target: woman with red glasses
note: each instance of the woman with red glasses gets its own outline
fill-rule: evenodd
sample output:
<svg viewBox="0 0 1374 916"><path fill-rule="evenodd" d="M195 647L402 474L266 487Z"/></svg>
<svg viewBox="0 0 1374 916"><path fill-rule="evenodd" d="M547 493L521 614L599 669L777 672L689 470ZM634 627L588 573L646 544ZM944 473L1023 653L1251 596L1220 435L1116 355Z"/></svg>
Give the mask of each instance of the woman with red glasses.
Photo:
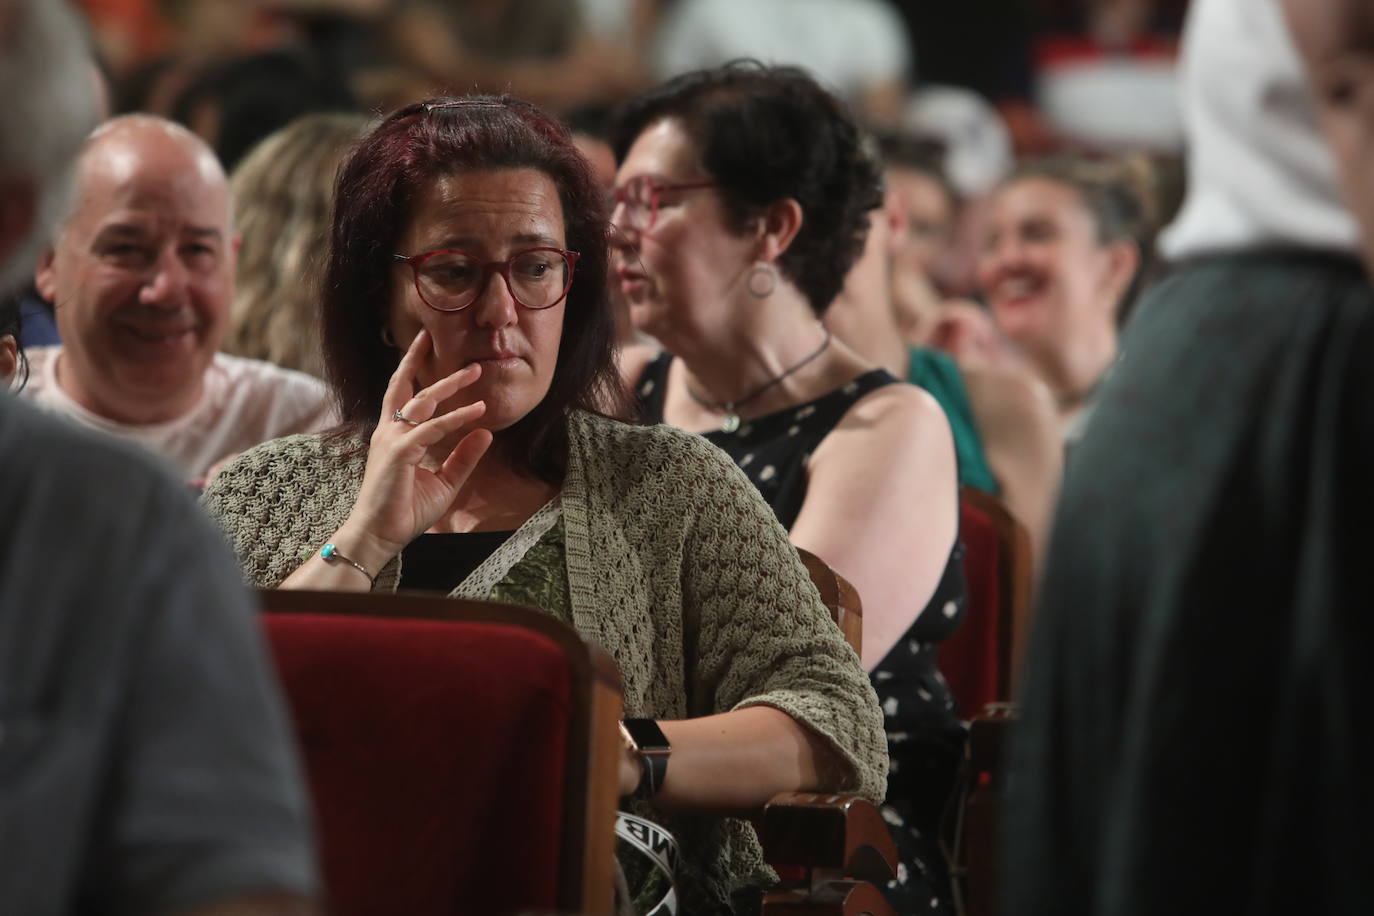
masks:
<svg viewBox="0 0 1374 916"><path fill-rule="evenodd" d="M610 649L620 663L631 735L621 761L621 788L641 815L666 824L682 843L675 878L683 913L728 913L753 905L768 878L751 825L721 812L752 812L781 790L845 791L880 799L885 769L879 708L858 662L829 618L784 531L727 459L694 435L624 424L598 412L618 391L607 280L607 213L603 193L563 127L529 104L502 98L436 100L401 108L364 139L340 172L323 289L324 357L345 424L334 435L279 439L242 455L215 479L204 500L227 530L253 583L265 587L365 590L417 589L538 606Z"/></svg>
<svg viewBox="0 0 1374 916"><path fill-rule="evenodd" d="M936 669L934 644L952 633L962 616L964 584L958 525L956 459L949 424L932 396L893 377L834 338L822 319L864 246L869 214L883 198L879 169L861 147L859 131L841 103L800 70L741 61L721 68L685 74L629 102L612 137L620 164L616 196L614 274L638 327L663 345L659 356L627 351L622 371L640 400L641 419L699 433L728 453L762 493L796 545L818 555L855 585L864 605L862 658L885 710L892 764L885 812L907 866L888 894L898 912L938 913L948 903L936 828L962 755L963 734L948 687Z"/></svg>

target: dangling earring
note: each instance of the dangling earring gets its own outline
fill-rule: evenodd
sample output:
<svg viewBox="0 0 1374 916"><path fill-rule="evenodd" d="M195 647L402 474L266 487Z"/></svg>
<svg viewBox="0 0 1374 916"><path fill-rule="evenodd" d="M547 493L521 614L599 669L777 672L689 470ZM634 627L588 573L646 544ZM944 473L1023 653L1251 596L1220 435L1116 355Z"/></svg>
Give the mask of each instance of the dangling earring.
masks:
<svg viewBox="0 0 1374 916"><path fill-rule="evenodd" d="M383 324L380 330L380 338L385 345L392 348L399 348L393 334L388 324Z"/></svg>
<svg viewBox="0 0 1374 916"><path fill-rule="evenodd" d="M777 274L773 267L767 263L759 262L749 268L746 280L746 288L749 294L759 299L767 298L776 288Z"/></svg>

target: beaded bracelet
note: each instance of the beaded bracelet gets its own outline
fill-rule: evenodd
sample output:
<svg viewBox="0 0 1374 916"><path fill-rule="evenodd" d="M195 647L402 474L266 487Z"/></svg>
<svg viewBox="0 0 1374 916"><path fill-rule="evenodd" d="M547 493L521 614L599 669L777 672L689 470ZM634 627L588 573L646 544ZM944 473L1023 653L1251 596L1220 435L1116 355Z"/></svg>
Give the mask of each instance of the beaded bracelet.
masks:
<svg viewBox="0 0 1374 916"><path fill-rule="evenodd" d="M329 563L341 562L349 564L367 577L370 583L374 582L374 578L363 565L339 552L333 543L327 543L321 549L320 558Z"/></svg>

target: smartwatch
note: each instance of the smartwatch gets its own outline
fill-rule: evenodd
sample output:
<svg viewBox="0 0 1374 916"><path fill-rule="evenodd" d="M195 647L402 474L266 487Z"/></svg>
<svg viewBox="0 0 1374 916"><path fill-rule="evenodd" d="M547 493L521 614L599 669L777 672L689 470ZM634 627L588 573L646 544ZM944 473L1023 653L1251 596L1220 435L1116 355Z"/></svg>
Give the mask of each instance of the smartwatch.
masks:
<svg viewBox="0 0 1374 916"><path fill-rule="evenodd" d="M620 726L621 734L632 752L639 756L641 763L641 776L639 784L630 797L636 799L651 799L661 788L665 780L671 748L670 743L655 720L646 718L621 719Z"/></svg>

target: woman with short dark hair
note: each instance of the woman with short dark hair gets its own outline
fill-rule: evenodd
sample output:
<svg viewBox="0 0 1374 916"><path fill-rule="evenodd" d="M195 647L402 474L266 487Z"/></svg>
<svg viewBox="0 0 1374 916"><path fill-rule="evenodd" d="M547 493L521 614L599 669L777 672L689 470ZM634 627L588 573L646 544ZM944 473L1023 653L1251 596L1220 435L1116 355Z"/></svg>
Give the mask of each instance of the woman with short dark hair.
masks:
<svg viewBox="0 0 1374 916"><path fill-rule="evenodd" d="M954 631L962 615L965 582L959 545L956 464L951 432L942 410L927 392L901 382L833 337L822 319L864 246L870 213L881 201L881 177L844 105L801 70L743 61L683 75L628 103L613 141L620 161L614 214L616 275L637 326L663 344L662 355L628 352L621 370L639 397L642 421L663 422L700 434L726 451L760 490L796 545L817 554L856 586L864 606L862 657L885 709L892 768L886 813L904 854L901 882L889 890L900 912L947 903L936 828L961 758L964 735L948 687L937 671L934 644Z"/></svg>
<svg viewBox="0 0 1374 916"><path fill-rule="evenodd" d="M260 586L349 589L418 589L539 606L608 648L621 667L626 715L672 744L666 769L626 747L620 762L620 790L637 798L635 812L667 824L682 846L676 877L683 913L729 913L753 906L769 878L751 825L720 813L746 813L784 790L850 791L878 799L885 767L878 708L858 661L830 620L784 531L726 458L694 436L618 423L596 412L616 386L612 312L606 293L606 212L603 192L562 126L526 102L487 97L435 100L402 108L365 138L340 173L324 294L324 349L345 425L332 436L296 436L268 443L239 457L207 488L205 502L226 527L252 581Z"/></svg>

